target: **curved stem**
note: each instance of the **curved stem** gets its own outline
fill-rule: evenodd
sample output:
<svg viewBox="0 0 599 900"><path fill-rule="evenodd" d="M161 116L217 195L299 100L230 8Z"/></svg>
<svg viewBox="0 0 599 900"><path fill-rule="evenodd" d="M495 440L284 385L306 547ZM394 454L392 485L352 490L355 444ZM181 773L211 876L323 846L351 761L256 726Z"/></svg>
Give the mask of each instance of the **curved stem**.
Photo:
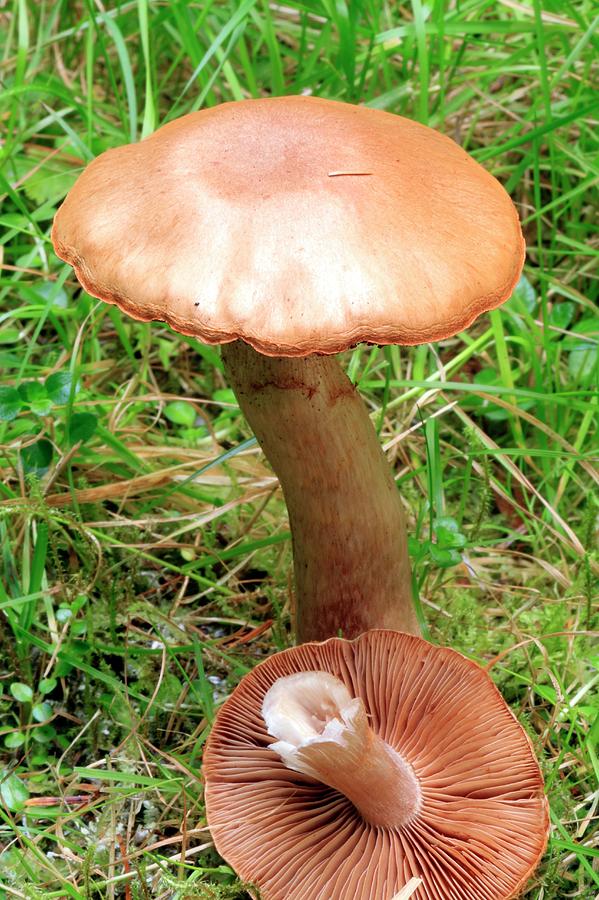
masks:
<svg viewBox="0 0 599 900"><path fill-rule="evenodd" d="M334 357L316 356L298 359L264 357L239 340L221 348L227 373L242 410L281 483L287 505L293 540L296 593L296 629L298 641L321 640L340 634L350 639L371 628L387 628L420 634L411 598L411 582L405 524L400 496L362 400Z"/></svg>

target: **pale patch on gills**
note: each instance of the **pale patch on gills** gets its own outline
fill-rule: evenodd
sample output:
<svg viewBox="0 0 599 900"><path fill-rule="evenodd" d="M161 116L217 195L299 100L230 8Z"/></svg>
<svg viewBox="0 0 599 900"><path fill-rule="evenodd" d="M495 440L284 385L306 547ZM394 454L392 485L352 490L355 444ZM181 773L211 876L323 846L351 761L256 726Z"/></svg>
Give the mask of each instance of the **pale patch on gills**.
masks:
<svg viewBox="0 0 599 900"><path fill-rule="evenodd" d="M414 895L418 888L423 882L421 878L413 877L404 887L401 891L394 896L391 900L408 900Z"/></svg>

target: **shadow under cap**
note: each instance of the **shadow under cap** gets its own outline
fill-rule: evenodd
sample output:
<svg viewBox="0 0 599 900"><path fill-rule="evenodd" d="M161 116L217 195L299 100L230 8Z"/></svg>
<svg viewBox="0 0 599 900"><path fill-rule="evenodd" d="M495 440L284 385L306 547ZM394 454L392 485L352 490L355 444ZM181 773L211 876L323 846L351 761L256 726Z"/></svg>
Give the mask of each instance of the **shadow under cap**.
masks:
<svg viewBox="0 0 599 900"><path fill-rule="evenodd" d="M319 644L306 644L274 655L248 674L219 711L206 748L204 768L208 820L217 849L242 877L260 888L262 900L389 900L415 877L423 879L414 896L423 900L502 900L517 896L537 864L546 845L549 820L541 773L529 740L486 673L479 666L453 650L435 647L418 637L389 631L371 631L352 642L334 638ZM280 678L306 671L331 673L365 706L371 728L410 764L419 782L423 800L414 819L398 829L368 825L343 795L308 776L289 769L270 747L276 741L267 731L261 712L265 695Z"/></svg>

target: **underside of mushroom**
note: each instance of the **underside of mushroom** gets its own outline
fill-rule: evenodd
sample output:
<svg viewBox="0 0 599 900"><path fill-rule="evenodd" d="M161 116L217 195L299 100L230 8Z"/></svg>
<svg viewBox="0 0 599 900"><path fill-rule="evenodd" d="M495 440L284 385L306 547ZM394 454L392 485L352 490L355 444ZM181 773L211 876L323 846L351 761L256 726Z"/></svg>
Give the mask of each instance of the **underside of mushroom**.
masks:
<svg viewBox="0 0 599 900"><path fill-rule="evenodd" d="M416 900L506 900L518 896L538 862L547 841L548 817L541 773L529 741L485 671L457 652L432 646L417 636L374 630L354 641L335 639L285 650L260 664L245 677L218 714L206 751L204 765L208 819L217 849L243 878L259 887L261 900L389 900L417 879L422 880L413 895Z"/></svg>

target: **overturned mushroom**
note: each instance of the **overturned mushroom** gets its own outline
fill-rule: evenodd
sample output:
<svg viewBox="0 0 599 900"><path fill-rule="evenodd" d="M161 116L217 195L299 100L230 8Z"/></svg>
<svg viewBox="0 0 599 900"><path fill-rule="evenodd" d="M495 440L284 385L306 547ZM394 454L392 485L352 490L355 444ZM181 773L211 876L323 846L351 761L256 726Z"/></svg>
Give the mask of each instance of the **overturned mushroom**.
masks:
<svg viewBox="0 0 599 900"><path fill-rule="evenodd" d="M371 631L352 642L339 639L300 646L274 655L247 675L220 710L207 745L204 765L208 819L217 849L244 879L259 886L262 900L392 900L396 893L422 879L413 896L425 900L505 900L517 895L538 862L547 841L548 815L541 774L529 741L485 671L455 651L436 647L417 637L388 631Z"/></svg>
<svg viewBox="0 0 599 900"><path fill-rule="evenodd" d="M422 125L388 113L322 99L292 96L223 104L170 122L142 142L107 151L87 167L57 213L52 236L57 255L72 265L83 288L140 320L165 320L176 330L222 346L224 363L242 409L282 483L293 536L298 639L311 640L341 633L350 638L373 626L416 632L402 502L364 405L333 355L360 342L416 344L451 336L509 297L523 265L524 244L515 208L501 185L450 139Z"/></svg>

